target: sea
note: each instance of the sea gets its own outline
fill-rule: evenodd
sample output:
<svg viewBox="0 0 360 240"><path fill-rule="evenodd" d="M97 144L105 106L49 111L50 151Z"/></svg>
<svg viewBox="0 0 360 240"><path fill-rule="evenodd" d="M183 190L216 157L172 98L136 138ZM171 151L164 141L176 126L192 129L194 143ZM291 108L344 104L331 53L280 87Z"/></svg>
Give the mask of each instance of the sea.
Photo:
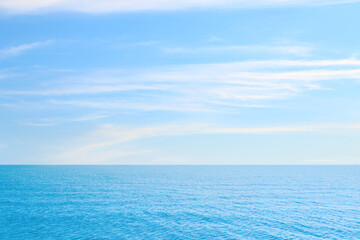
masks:
<svg viewBox="0 0 360 240"><path fill-rule="evenodd" d="M0 166L0 239L171 239L360 239L360 166Z"/></svg>

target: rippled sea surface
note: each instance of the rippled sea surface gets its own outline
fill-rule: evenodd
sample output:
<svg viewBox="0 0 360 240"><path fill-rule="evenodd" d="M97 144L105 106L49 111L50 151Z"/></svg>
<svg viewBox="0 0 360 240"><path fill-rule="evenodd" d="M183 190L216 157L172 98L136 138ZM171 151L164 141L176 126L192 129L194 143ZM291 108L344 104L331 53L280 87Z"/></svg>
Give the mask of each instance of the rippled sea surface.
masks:
<svg viewBox="0 0 360 240"><path fill-rule="evenodd" d="M360 239L360 166L0 166L0 239Z"/></svg>

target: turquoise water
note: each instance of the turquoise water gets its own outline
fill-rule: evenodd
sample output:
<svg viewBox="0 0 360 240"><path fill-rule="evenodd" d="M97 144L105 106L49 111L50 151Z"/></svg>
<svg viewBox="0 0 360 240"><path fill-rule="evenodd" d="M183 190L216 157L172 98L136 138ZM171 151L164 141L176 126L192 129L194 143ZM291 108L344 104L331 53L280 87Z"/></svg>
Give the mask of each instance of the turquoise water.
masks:
<svg viewBox="0 0 360 240"><path fill-rule="evenodd" d="M355 166L0 166L0 239L360 239L360 166Z"/></svg>

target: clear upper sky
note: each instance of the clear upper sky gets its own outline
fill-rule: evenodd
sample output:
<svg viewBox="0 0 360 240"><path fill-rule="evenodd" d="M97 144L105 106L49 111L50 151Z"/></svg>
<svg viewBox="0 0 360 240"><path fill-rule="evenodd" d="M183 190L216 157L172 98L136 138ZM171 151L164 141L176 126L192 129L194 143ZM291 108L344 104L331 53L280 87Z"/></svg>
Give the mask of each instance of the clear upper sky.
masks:
<svg viewBox="0 0 360 240"><path fill-rule="evenodd" d="M0 164L360 164L360 1L272 0L191 0L108 0L104 1L86 0L0 0Z"/></svg>

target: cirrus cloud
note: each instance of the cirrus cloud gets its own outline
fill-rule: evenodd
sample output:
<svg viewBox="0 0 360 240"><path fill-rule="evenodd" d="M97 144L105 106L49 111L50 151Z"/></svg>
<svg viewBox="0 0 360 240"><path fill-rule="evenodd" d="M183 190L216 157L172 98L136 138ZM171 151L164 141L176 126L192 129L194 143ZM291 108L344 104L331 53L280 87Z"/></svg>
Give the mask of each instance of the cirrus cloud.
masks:
<svg viewBox="0 0 360 240"><path fill-rule="evenodd" d="M132 155L147 155L156 150L141 149L136 151L129 150L129 145L125 144L144 139L148 139L160 137L195 136L196 135L222 135L226 134L241 135L258 134L256 135L273 134L306 133L321 133L325 134L334 132L341 133L351 132L358 133L360 129L360 124L356 123L333 123L311 124L280 126L237 127L226 127L209 124L199 123L190 123L186 124L169 124L154 126L132 128L128 128L117 125L105 125L97 129L91 131L74 141L67 147L63 148L57 153L51 157L47 155L47 161L50 157L52 164L90 164L107 164L117 162L122 158Z"/></svg>
<svg viewBox="0 0 360 240"><path fill-rule="evenodd" d="M166 0L134 0L130 1L126 0L104 0L100 1L92 0L84 0L80 1L76 0L10 0L0 0L0 8L7 12L16 13L34 12L63 11L71 11L93 13L120 12L131 11L162 10L172 10L194 8L247 8L272 7L293 6L324 5L339 4L355 2L360 2L357 0L330 0L326 1L314 0L261 0L257 1L243 0Z"/></svg>

